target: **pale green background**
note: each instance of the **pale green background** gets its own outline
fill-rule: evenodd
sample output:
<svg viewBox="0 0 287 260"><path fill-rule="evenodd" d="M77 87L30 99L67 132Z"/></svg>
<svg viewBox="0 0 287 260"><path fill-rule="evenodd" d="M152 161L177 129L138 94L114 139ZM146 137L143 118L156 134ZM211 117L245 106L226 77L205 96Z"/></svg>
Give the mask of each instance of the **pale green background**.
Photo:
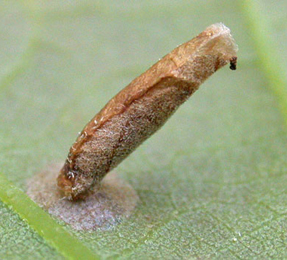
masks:
<svg viewBox="0 0 287 260"><path fill-rule="evenodd" d="M210 78L191 99L184 104L166 125L117 168L116 172L131 184L138 193L140 201L132 217L110 230L87 233L70 231L95 252L104 258L144 259L149 258L164 259L237 259L287 258L286 224L287 202L286 187L287 151L286 126L278 105L278 99L272 91L266 74L261 68L255 45L257 35L252 34L250 14L242 6L240 1L221 0L177 1L62 1L55 0L29 1L0 1L0 106L1 116L0 139L0 171L25 192L26 179L41 171L49 162L64 161L70 146L86 122L116 93L160 58L178 45L190 39L212 23L223 22L230 28L239 46L238 71L231 71L226 67ZM61 255L12 211L9 207L0 202L0 259L61 259ZM286 47L287 1L256 1L261 9L255 10L268 26L265 37L273 41L273 46L281 59L277 61L283 68L287 68Z"/></svg>

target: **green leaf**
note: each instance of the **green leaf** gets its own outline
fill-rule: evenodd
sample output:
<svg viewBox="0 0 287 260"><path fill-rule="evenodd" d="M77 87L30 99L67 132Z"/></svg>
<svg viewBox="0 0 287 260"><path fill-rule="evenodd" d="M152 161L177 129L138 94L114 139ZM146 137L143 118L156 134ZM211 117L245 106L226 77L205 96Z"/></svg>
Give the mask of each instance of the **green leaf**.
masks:
<svg viewBox="0 0 287 260"><path fill-rule="evenodd" d="M244 258L287 258L286 219L287 215L286 171L287 167L286 110L287 106L286 53L286 1L230 1L226 0L178 1L43 1L2 1L0 11L1 16L0 31L2 37L0 43L0 107L1 111L0 152L0 259L54 259L88 257L141 259L152 258L214 258L223 259ZM179 44L192 38L209 25L217 22L223 22L230 28L239 46L238 70L233 72L225 68L215 74L184 104L164 127L144 144L115 170L119 176L129 182L139 194L140 201L132 216L111 229L92 232L76 231L52 218L25 195L26 181L52 163L64 161L69 148L84 125L114 95L134 78Z"/></svg>

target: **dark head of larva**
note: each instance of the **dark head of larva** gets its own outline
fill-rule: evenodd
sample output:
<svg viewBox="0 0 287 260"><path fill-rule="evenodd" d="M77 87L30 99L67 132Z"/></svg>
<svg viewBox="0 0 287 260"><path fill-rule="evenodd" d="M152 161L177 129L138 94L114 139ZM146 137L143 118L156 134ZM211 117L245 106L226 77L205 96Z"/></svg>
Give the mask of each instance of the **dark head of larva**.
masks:
<svg viewBox="0 0 287 260"><path fill-rule="evenodd" d="M57 179L58 187L65 197L70 197L72 193L72 190L74 182L75 177L74 173L69 170L68 168L68 164L66 162L64 166L61 170L60 173L60 174Z"/></svg>
<svg viewBox="0 0 287 260"><path fill-rule="evenodd" d="M77 177L77 172L69 167L69 163L67 162L66 162L60 172L60 174L57 179L57 181L58 187L65 198L72 200L79 199L82 197L80 195L79 197L76 191L75 193L75 184Z"/></svg>
<svg viewBox="0 0 287 260"><path fill-rule="evenodd" d="M91 190L89 189L94 179L90 178L85 178L88 180L84 181L83 182L82 173L78 170L80 169L71 168L70 162L66 161L66 162L61 170L59 175L57 179L57 184L59 189L63 196L64 197L69 200L78 200L85 199Z"/></svg>
<svg viewBox="0 0 287 260"><path fill-rule="evenodd" d="M237 57L232 57L230 60L230 69L232 70L236 70L237 62Z"/></svg>

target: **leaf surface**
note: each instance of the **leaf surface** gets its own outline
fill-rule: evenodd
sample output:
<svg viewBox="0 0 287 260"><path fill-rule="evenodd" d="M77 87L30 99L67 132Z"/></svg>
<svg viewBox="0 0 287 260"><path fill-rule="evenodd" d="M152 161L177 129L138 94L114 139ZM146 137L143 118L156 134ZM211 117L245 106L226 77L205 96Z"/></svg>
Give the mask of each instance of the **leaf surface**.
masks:
<svg viewBox="0 0 287 260"><path fill-rule="evenodd" d="M24 196L27 179L41 171L51 163L64 161L70 146L79 132L92 116L115 94L137 76L176 46L192 38L212 23L221 22L230 27L239 47L238 71L234 72L224 68L211 77L177 112L164 127L146 142L116 169L117 174L130 183L138 193L140 201L133 215L112 229L93 232L75 232L68 226L61 227L56 220L51 222L51 229L68 232L78 244L103 258L129 258L133 259L160 258L170 259L189 258L283 258L287 257L286 242L287 195L286 190L287 146L286 131L286 67L286 1L229 1L225 0L179 1L49 1L2 1L0 31L3 38L0 42L0 99L1 117L0 140L0 167L2 184L8 179L13 185L1 185L0 200L0 259L12 257L25 258L61 259L65 257L76 258L75 254L66 255L64 248L65 243L49 237L37 228L34 220L28 219L16 201ZM15 187L18 191L11 201L5 198ZM22 202L36 212L42 210L29 202Z"/></svg>

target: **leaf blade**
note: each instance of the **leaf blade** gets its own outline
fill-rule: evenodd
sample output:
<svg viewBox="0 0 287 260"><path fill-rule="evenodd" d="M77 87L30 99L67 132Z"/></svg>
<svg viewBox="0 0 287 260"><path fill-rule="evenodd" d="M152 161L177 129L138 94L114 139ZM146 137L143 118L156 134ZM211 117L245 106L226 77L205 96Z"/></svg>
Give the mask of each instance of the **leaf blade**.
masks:
<svg viewBox="0 0 287 260"><path fill-rule="evenodd" d="M130 182L140 195L141 201L134 216L113 229L90 234L70 231L101 256L129 257L146 256L155 258L170 257L205 257L246 258L254 256L282 258L286 255L285 222L285 195L286 147L285 128L282 123L282 116L277 110L277 100L268 90L265 77L255 61L259 60L252 46L253 42L246 33L239 3L228 1L181 2L176 5L166 1L154 3L147 1L138 6L134 3L127 7L121 3L111 6L108 2L68 5L57 2L44 2L38 9L41 25L37 35L39 39L31 67L22 75L1 92L0 102L5 122L1 129L1 147L3 151L0 162L6 176L17 186L23 187L26 179L40 171L54 160L64 160L68 148L81 128L108 99L156 60L180 43L192 37L205 27L219 19L231 28L240 47L238 72L234 73L223 70L208 81L190 101L186 103L163 129L143 146L117 169L118 174ZM271 241L280 252L276 252L266 241Z"/></svg>
<svg viewBox="0 0 287 260"><path fill-rule="evenodd" d="M9 182L3 174L0 174L0 199L6 204L13 208L13 210L19 214L23 220L28 222L28 224L46 240L51 246L56 248L59 252L69 259L78 259L82 257L85 259L99 259L97 255L92 252L78 240L77 240L66 231L62 226L58 224L45 212L38 206L24 193L16 187Z"/></svg>

